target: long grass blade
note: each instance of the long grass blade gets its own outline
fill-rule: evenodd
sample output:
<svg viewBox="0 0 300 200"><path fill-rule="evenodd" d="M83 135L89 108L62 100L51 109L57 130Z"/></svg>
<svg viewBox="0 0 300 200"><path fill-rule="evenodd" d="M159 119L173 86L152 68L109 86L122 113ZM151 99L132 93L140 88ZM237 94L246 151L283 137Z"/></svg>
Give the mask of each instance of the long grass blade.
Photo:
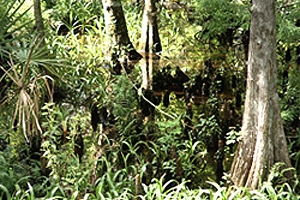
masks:
<svg viewBox="0 0 300 200"><path fill-rule="evenodd" d="M9 56L11 64L11 67L15 75L18 82L19 84L20 80L20 79L15 67L15 65L12 58L11 53Z"/></svg>
<svg viewBox="0 0 300 200"><path fill-rule="evenodd" d="M13 121L14 123L17 117L17 114L20 113L20 97L19 95L18 101L17 101L14 114L12 122ZM20 123L20 116L19 114L18 123L19 125ZM11 128L16 128L14 126L15 126L13 122L12 126L14 127Z"/></svg>
<svg viewBox="0 0 300 200"><path fill-rule="evenodd" d="M10 192L8 190L4 185L0 184L0 189L5 192L7 200L10 200L11 198Z"/></svg>
<svg viewBox="0 0 300 200"><path fill-rule="evenodd" d="M14 25L23 17L24 17L31 8L31 7L26 10L20 15L15 19L6 27L5 32L6 32ZM22 5L19 5L19 7L15 9L13 13L9 16L9 18L13 18L11 17L14 16L18 10L19 10ZM19 26L19 28L23 27L25 26ZM14 32L16 31L15 29Z"/></svg>
<svg viewBox="0 0 300 200"><path fill-rule="evenodd" d="M29 133L30 135L31 129L31 122L30 117L32 101L30 97L26 91L24 89L24 99L26 103L25 105L24 103L24 107L23 109L25 110L25 114L27 125L27 137Z"/></svg>
<svg viewBox="0 0 300 200"><path fill-rule="evenodd" d="M22 83L26 82L25 81L25 79L27 75L30 63L31 57L32 57L35 46L35 45L37 38L37 36L34 40L32 47L29 54L27 62L25 68L24 73L22 79Z"/></svg>
<svg viewBox="0 0 300 200"><path fill-rule="evenodd" d="M45 83L48 93L50 97L51 102L53 101L53 97L52 93L53 95L54 85L54 80L52 79L53 78L47 75L46 75L42 77ZM47 78L51 80L52 86L52 91L51 88L48 81L47 82Z"/></svg>
<svg viewBox="0 0 300 200"><path fill-rule="evenodd" d="M19 82L9 73L6 69L1 66L0 67L9 77L13 82L19 86Z"/></svg>
<svg viewBox="0 0 300 200"><path fill-rule="evenodd" d="M25 104L27 104L25 95L24 94L24 90L22 89L20 93L21 103L22 101L21 107L20 105L21 110L19 114L19 116L22 116L20 120L21 120L23 129L23 133L25 138L28 143L29 143L29 140L26 133L27 126L26 125L26 120L25 120L26 118L25 109L24 107L28 106Z"/></svg>

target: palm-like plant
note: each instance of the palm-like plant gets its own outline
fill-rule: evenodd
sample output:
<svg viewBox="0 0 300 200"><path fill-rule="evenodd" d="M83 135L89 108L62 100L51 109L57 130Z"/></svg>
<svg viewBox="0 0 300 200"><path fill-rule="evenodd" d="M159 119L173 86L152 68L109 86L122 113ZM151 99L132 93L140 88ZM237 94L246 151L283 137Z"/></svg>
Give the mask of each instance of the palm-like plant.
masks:
<svg viewBox="0 0 300 200"><path fill-rule="evenodd" d="M22 12L20 12L21 9L26 0L12 0L10 1L0 0L0 28L1 26L0 33L0 56L8 56L7 52L8 52L13 48L10 44L24 36L22 34L18 37L15 36L17 32L28 25L32 21L27 21L22 24L18 24L31 8L29 8Z"/></svg>
<svg viewBox="0 0 300 200"><path fill-rule="evenodd" d="M39 42L36 45L37 37L32 44L30 41L30 35L26 36L26 32L20 32L20 30L32 22L32 20L27 20L23 23L23 18L31 8L22 11L22 7L27 0L12 0L10 1L0 0L0 75L0 95L1 105L14 102L16 97L16 104L13 105L15 110L11 121L17 122L18 126L16 127L16 123L12 126L16 128L18 127L22 127L25 138L28 143L30 134L42 132L39 123L39 106L42 102L41 96L45 96L45 93L49 93L50 99L52 98L52 92L49 91L54 88L49 85L54 83L49 75L49 74L57 76L56 70L52 66L60 65L58 60L52 59L46 46L41 46ZM12 89L15 89L13 96L3 95L3 88L8 88L8 83L10 83Z"/></svg>
<svg viewBox="0 0 300 200"><path fill-rule="evenodd" d="M41 85L40 80L43 80L49 93L50 99L52 99L52 93L50 88L55 88L50 86L48 80L52 80L51 76L45 75L41 75L34 71L35 76L30 78L29 69L31 65L31 58L33 57L34 53L35 42L34 42L30 51L28 57L26 64L22 67L22 62L20 66L15 64L12 58L10 55L10 60L11 72L7 70L1 66L0 67L15 85L16 89L12 98L17 97L17 101L14 112L13 121L17 121L18 126L22 127L25 138L29 143L29 138L30 134L35 133L42 133L41 127L39 121L39 106L41 94ZM11 98L7 98L4 103L11 99ZM53 81L50 82L54 83Z"/></svg>
<svg viewBox="0 0 300 200"><path fill-rule="evenodd" d="M1 26L0 33L0 63L3 67L7 69L6 66L7 66L7 62L9 59L9 55L13 48L12 44L19 39L24 36L23 32L21 35L17 36L16 35L17 32L30 23L32 22L28 21L22 24L18 24L21 20L26 14L29 10L31 8L29 8L23 12L19 12L22 6L25 2L25 0L20 1L16 0L9 1L1 0L0 1L0 28ZM3 94L8 84L4 77L4 71L0 69L0 99L4 96Z"/></svg>

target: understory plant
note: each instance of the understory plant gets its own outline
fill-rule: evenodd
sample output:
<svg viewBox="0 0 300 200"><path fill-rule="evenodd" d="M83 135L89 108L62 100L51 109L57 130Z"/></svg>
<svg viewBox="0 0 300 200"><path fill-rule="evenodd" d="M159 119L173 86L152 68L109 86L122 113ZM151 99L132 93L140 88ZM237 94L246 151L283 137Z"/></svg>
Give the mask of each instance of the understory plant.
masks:
<svg viewBox="0 0 300 200"><path fill-rule="evenodd" d="M116 75L112 72L110 63L106 62L107 41L101 0L42 0L43 16L50 23L44 23L48 34L45 39L46 45L43 49L30 31L33 26L32 21L20 20L29 13L18 10L24 1L0 1L0 25L4 28L0 32L0 52L1 60L0 81L4 80L10 84L0 104L0 199L146 199L288 199L299 199L297 192L298 183L296 178L295 186L289 186L284 181L279 164L274 167L268 180L260 184L260 189L251 191L246 188L236 188L224 175L229 170L235 148L241 137L240 126L245 94L245 72L247 37L249 27L250 1L182 0L176 2L168 0L158 2L159 14L159 29L164 51L159 55L161 63L153 69L165 73L169 66L169 75L174 77L177 66L192 79L184 84L184 92L196 83L197 78L211 78L211 85L207 91L210 95L198 97L198 103L194 98L195 94L190 93L181 97L171 92L169 98L169 105L165 106L163 102L166 91L153 95L161 99L148 117L142 113L142 62L136 64L126 72L122 69L122 75ZM292 161L298 173L300 153L299 104L299 68L289 67L288 81L279 80L287 84L287 89L278 88L282 93L281 103L282 116L291 154ZM130 37L134 45L138 47L144 6L142 1L122 1ZM285 23L279 26L279 44L285 48L291 43L290 47L297 47L297 33L292 32L299 29L294 25L297 14L293 9L298 3L288 8L290 14L285 16L282 7L279 20ZM224 81L227 87L237 86L230 92L224 96L222 85ZM206 72L205 61L212 61L212 72ZM283 40L286 30L292 41ZM296 61L296 50L292 50L293 56L291 63ZM284 49L278 57L283 60ZM177 83L167 82L173 87ZM217 168L217 164L222 167L222 171ZM93 124L96 115L97 123Z"/></svg>

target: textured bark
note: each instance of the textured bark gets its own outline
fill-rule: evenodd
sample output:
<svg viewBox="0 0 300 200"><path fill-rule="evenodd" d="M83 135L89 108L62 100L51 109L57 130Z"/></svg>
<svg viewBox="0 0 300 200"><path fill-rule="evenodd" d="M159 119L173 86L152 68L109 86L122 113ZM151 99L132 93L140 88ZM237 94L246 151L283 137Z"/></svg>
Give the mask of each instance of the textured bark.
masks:
<svg viewBox="0 0 300 200"><path fill-rule="evenodd" d="M162 49L161 42L159 36L158 30L157 19L156 14L157 16L156 0L145 0L145 4L143 17L142 32L142 37L140 49L144 51L144 52L155 53L160 52Z"/></svg>
<svg viewBox="0 0 300 200"><path fill-rule="evenodd" d="M34 0L34 9L35 23L38 34L38 37L42 39L40 46L41 45L45 45L44 40L44 27L42 15L41 9L41 5L40 0Z"/></svg>
<svg viewBox="0 0 300 200"><path fill-rule="evenodd" d="M277 75L276 52L276 33L275 0L253 0L250 33L250 41L247 80L247 85L245 105L245 109L243 119L242 134L242 140L238 146L237 151L231 169L230 175L234 184L238 186L243 186L255 189L260 187L259 181L264 180L268 174L271 167L277 162L284 162L286 168L291 167L280 111L279 100L277 90ZM290 171L286 173L287 177L292 178L294 174Z"/></svg>
<svg viewBox="0 0 300 200"><path fill-rule="evenodd" d="M125 54L129 60L140 60L142 57L134 48L129 38L128 33L127 27L122 7L121 2L120 0L102 0L102 1L104 8L104 13L106 29L109 39L109 50L111 58L115 57L119 57L123 54Z"/></svg>
<svg viewBox="0 0 300 200"><path fill-rule="evenodd" d="M35 24L37 32L37 36L39 40L40 39L39 47L45 46L45 32L44 25L43 21L41 8L41 4L40 0L34 0L33 3L35 20ZM42 173L43 175L48 176L50 173L49 169L47 169L47 162L48 162L46 158L42 156L44 152L39 152L41 147L41 143L37 143L36 146L37 152L41 153L40 154L40 156L39 160L41 161ZM38 133L33 137L38 141L42 141L42 143L46 140L43 136ZM47 71L43 68L40 67L43 73L47 75ZM31 143L33 143L32 139L30 139L31 141ZM52 84L50 84L48 85L52 86Z"/></svg>
<svg viewBox="0 0 300 200"><path fill-rule="evenodd" d="M156 5L157 0L145 0L145 4L143 16L142 31L142 36L141 41L140 48L144 53L145 51L145 61L143 65L142 66L143 80L142 87L146 89L151 89L152 75L153 72L159 64L159 56L156 55L156 53L161 52L162 48L158 30L157 19L156 14L157 16L157 9L155 3Z"/></svg>
<svg viewBox="0 0 300 200"><path fill-rule="evenodd" d="M299 67L300 65L300 45L299 43L296 49L296 62ZM300 27L300 19L298 19L296 23L296 26L299 27Z"/></svg>

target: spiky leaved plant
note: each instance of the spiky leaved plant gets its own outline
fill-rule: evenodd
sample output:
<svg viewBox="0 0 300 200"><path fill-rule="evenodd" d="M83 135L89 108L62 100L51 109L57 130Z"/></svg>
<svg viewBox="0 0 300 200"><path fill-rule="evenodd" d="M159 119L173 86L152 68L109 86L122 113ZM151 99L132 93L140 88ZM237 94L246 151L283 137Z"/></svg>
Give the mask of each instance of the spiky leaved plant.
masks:
<svg viewBox="0 0 300 200"><path fill-rule="evenodd" d="M29 68L31 63L31 59L34 53L35 46L36 40L35 40L28 55L27 61L24 65L20 64L15 64L10 54L10 70L6 70L2 65L0 67L5 73L8 77L13 83L16 89L14 90L13 94L4 101L2 105L6 103L7 101L11 101L13 98L17 98L15 109L12 122L18 122L13 124L14 128L22 128L24 136L27 142L30 142L29 137L34 133L43 133L39 121L39 106L41 94L41 85L40 80L42 80L45 84L51 100L52 98L52 93L50 88L53 88L53 86L51 87L48 80L52 80L51 76L38 74L39 73L32 68L30 69L34 71L35 76L30 77Z"/></svg>

